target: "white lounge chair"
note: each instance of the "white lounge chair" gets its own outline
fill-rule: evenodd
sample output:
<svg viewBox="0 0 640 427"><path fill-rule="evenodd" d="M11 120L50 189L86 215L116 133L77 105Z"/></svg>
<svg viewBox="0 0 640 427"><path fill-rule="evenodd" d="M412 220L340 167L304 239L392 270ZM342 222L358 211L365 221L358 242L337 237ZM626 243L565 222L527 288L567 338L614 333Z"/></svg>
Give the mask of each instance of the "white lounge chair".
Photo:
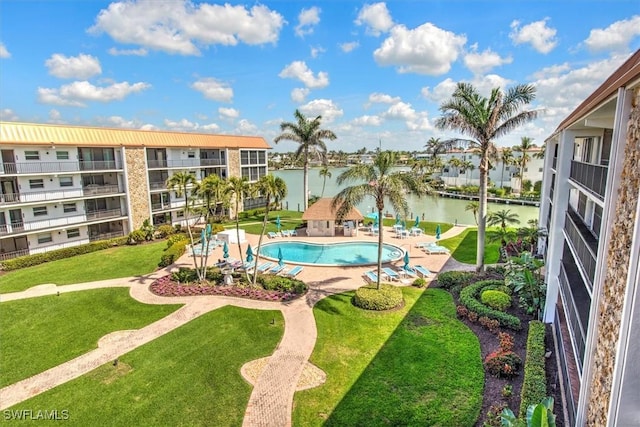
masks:
<svg viewBox="0 0 640 427"><path fill-rule="evenodd" d="M289 235L292 236L298 236L296 229L293 229L289 231Z"/></svg>
<svg viewBox="0 0 640 427"><path fill-rule="evenodd" d="M270 232L267 233L267 234L269 238L274 238L278 237L278 234L275 232L270 231Z"/></svg>
<svg viewBox="0 0 640 427"><path fill-rule="evenodd" d="M286 265L285 264L279 265L281 264L276 264L275 267L271 268L269 271L270 274L274 274L277 275L281 273L286 267Z"/></svg>
<svg viewBox="0 0 640 427"><path fill-rule="evenodd" d="M302 266L295 266L290 270L284 273L285 276L291 278L293 278L297 276L302 271L304 267Z"/></svg>
<svg viewBox="0 0 640 427"><path fill-rule="evenodd" d="M432 274L431 273L428 269L420 265L415 265L411 268L421 277L427 277Z"/></svg>
<svg viewBox="0 0 640 427"><path fill-rule="evenodd" d="M429 245L422 248L423 251L428 254L449 254L449 249L443 246L435 245Z"/></svg>
<svg viewBox="0 0 640 427"><path fill-rule="evenodd" d="M387 267L383 268L382 267L382 272L392 281L399 281L400 279L400 277L398 273L392 269Z"/></svg>
<svg viewBox="0 0 640 427"><path fill-rule="evenodd" d="M369 283L377 283L378 279L377 273L373 271L366 271L363 275L364 279Z"/></svg>

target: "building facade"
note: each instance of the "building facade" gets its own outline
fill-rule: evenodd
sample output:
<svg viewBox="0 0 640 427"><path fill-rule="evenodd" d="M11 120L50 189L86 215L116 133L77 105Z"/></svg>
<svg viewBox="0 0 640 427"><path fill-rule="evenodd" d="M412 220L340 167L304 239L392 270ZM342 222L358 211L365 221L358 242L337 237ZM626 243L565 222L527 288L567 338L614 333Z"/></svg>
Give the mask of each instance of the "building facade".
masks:
<svg viewBox="0 0 640 427"><path fill-rule="evenodd" d="M260 137L96 128L8 122L0 122L0 260L57 249L124 235L140 227L148 218L155 224L184 224L193 218L184 218L185 197L167 189L166 182L174 173L187 171L199 180L214 173L224 179L234 176L243 176L253 183L268 173L267 150L271 147ZM262 199L249 199L244 202L245 209L260 205Z"/></svg>
<svg viewBox="0 0 640 427"><path fill-rule="evenodd" d="M547 293L544 320L554 326L561 384L566 398L566 410L571 426L640 426L640 105L640 51L637 51L565 120L546 141L545 172L543 183L539 223L548 230L548 237L539 248L545 255Z"/></svg>

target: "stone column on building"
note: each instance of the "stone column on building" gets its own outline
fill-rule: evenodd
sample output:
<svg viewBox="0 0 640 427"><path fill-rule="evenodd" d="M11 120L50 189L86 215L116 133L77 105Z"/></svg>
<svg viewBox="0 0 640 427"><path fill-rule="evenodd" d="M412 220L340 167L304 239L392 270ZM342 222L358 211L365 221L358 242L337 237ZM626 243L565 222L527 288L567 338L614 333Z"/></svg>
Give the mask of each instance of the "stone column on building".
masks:
<svg viewBox="0 0 640 427"><path fill-rule="evenodd" d="M140 228L146 219L151 219L150 195L147 164L146 159L146 152L144 147L127 147L123 149L124 159L125 182L127 198L130 231Z"/></svg>

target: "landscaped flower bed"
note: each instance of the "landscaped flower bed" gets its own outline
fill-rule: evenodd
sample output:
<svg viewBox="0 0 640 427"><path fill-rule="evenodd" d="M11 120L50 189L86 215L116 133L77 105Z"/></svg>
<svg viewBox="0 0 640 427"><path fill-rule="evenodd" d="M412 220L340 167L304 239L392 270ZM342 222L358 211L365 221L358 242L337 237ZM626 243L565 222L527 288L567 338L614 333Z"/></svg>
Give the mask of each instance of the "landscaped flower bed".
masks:
<svg viewBox="0 0 640 427"><path fill-rule="evenodd" d="M150 290L155 294L161 296L172 297L206 295L216 295L236 297L267 301L289 301L299 296L299 295L292 292L285 292L273 290L267 290L246 286L225 286L215 285L183 284L172 280L171 276L167 275L153 282L150 286Z"/></svg>

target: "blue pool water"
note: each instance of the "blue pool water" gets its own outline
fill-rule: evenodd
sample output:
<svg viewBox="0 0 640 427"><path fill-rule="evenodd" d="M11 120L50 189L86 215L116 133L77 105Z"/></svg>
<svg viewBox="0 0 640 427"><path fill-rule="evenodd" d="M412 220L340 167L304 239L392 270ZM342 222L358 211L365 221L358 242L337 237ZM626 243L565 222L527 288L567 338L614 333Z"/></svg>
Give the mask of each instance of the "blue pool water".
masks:
<svg viewBox="0 0 640 427"><path fill-rule="evenodd" d="M357 241L326 244L294 241L269 242L261 246L260 256L277 260L280 249L282 252L283 261L298 264L342 266L369 265L376 264L378 245L374 242ZM403 250L396 246L385 243L382 249L382 263L396 261L402 258L404 254Z"/></svg>

